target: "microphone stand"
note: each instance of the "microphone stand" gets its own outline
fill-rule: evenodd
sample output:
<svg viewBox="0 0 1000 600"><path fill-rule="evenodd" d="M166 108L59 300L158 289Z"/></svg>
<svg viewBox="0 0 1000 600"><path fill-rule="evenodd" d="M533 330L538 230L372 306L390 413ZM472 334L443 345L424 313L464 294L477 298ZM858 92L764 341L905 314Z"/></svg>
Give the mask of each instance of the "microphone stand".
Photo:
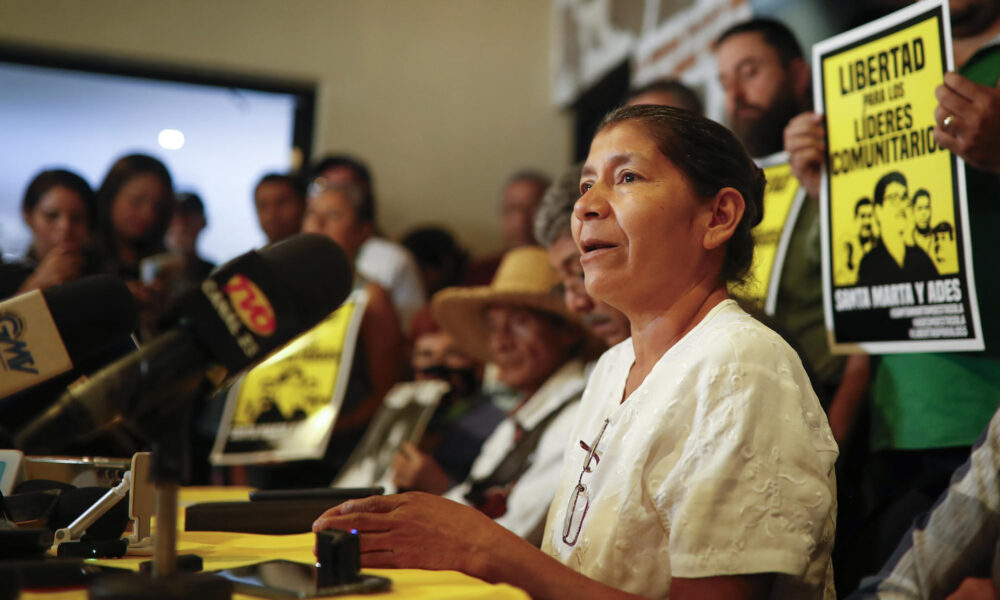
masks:
<svg viewBox="0 0 1000 600"><path fill-rule="evenodd" d="M195 403L205 395L200 384L196 389L186 390L192 401L178 403L182 408L167 415L159 415L154 424L136 427L154 441L153 446L150 480L155 484L157 525L154 535L153 565L152 574L138 573L115 574L98 578L90 585L89 598L96 600L189 600L193 598L213 600L230 600L232 596L232 584L219 576L202 573L177 572L177 539L178 489L184 470L187 445L186 430L189 416Z"/></svg>

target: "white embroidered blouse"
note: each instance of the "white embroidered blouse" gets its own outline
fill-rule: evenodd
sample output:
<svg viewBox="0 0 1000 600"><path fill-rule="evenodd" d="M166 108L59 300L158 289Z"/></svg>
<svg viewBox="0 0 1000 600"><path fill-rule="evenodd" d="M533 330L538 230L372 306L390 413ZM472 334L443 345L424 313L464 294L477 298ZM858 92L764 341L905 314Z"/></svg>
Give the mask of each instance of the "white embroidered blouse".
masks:
<svg viewBox="0 0 1000 600"><path fill-rule="evenodd" d="M834 470L837 448L827 422L798 356L778 335L744 312L733 300L725 300L661 357L643 383L622 403L626 378L635 356L629 339L602 355L589 380L565 454L557 492L549 513L542 549L575 570L614 587L648 597L668 598L671 579L776 572L772 598L834 598L830 555L834 537L836 502Z"/></svg>

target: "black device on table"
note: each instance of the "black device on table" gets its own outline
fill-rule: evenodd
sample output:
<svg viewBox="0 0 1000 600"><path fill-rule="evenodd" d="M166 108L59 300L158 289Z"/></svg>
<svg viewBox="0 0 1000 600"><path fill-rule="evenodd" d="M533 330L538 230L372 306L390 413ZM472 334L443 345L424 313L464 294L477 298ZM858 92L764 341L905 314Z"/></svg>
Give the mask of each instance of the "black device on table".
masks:
<svg viewBox="0 0 1000 600"><path fill-rule="evenodd" d="M272 535L297 534L311 531L313 521L328 509L346 500L384 494L384 487L367 488L319 488L284 490L266 490L250 492L250 501L205 502L192 505L185 509L185 531L223 531Z"/></svg>
<svg viewBox="0 0 1000 600"><path fill-rule="evenodd" d="M382 577L360 574L360 546L357 534L339 530L325 530L316 533L317 564L313 565L285 560L273 560L215 572L220 576L232 582L235 591L251 595L272 598L308 598L322 596L371 593L390 590L392 580Z"/></svg>

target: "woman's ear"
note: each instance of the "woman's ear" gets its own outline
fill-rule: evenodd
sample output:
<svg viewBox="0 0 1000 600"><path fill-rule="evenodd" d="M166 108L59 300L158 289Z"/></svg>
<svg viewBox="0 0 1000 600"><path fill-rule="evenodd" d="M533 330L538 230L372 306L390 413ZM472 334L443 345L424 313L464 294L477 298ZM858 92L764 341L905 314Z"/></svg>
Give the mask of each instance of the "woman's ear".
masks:
<svg viewBox="0 0 1000 600"><path fill-rule="evenodd" d="M732 237L743 216L745 208L745 202L741 194L734 188L728 187L720 190L710 202L711 210L711 218L705 232L703 242L706 249L711 250L722 246Z"/></svg>

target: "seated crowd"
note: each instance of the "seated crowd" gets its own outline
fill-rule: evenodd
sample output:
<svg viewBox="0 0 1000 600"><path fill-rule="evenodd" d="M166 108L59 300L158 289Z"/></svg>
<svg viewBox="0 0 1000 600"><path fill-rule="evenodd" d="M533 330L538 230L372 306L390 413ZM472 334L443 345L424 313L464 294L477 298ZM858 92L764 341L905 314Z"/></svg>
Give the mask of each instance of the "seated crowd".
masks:
<svg viewBox="0 0 1000 600"><path fill-rule="evenodd" d="M347 391L323 458L213 474L260 487L330 486L396 384L412 379L446 383L420 439L396 444L382 484L399 493L348 501L321 514L313 527L359 531L363 566L458 570L489 581L512 583L536 598L673 598L1000 597L1000 484L1000 361L996 354L1000 286L986 272L976 279L987 351L961 354L837 355L830 351L824 318L818 189L825 158L823 119L812 111L810 63L790 30L774 19L754 19L728 28L713 45L730 129L701 115L699 96L676 80L658 81L636 89L599 124L585 161L568 167L553 180L535 170L517 170L503 184L496 215L504 236L504 252L472 259L444 224L417 228L393 242L378 229L373 172L362 160L346 154L325 156L302 175L267 173L255 186L252 201L269 244L303 232L335 240L355 266L354 291L366 298ZM170 301L213 269L195 250L207 213L197 194L175 194L170 173L156 157L134 154L118 158L96 190L70 170L44 170L29 183L21 207L33 240L22 260L0 265L0 297L46 288L94 273L113 273L125 280L140 308L139 339L155 337ZM987 270L1000 249L992 234L1000 179L1000 10L986 9L988 16L954 23L955 72L937 89L936 141L966 160L973 259ZM763 218L764 175L758 160L783 152L808 197L792 227L773 317L736 298L754 257L753 229ZM856 248L882 249L878 224L884 188L895 184L916 213L919 191L907 200L906 179L887 182L855 210L863 224ZM930 246L914 242L904 252L933 267Z"/></svg>

